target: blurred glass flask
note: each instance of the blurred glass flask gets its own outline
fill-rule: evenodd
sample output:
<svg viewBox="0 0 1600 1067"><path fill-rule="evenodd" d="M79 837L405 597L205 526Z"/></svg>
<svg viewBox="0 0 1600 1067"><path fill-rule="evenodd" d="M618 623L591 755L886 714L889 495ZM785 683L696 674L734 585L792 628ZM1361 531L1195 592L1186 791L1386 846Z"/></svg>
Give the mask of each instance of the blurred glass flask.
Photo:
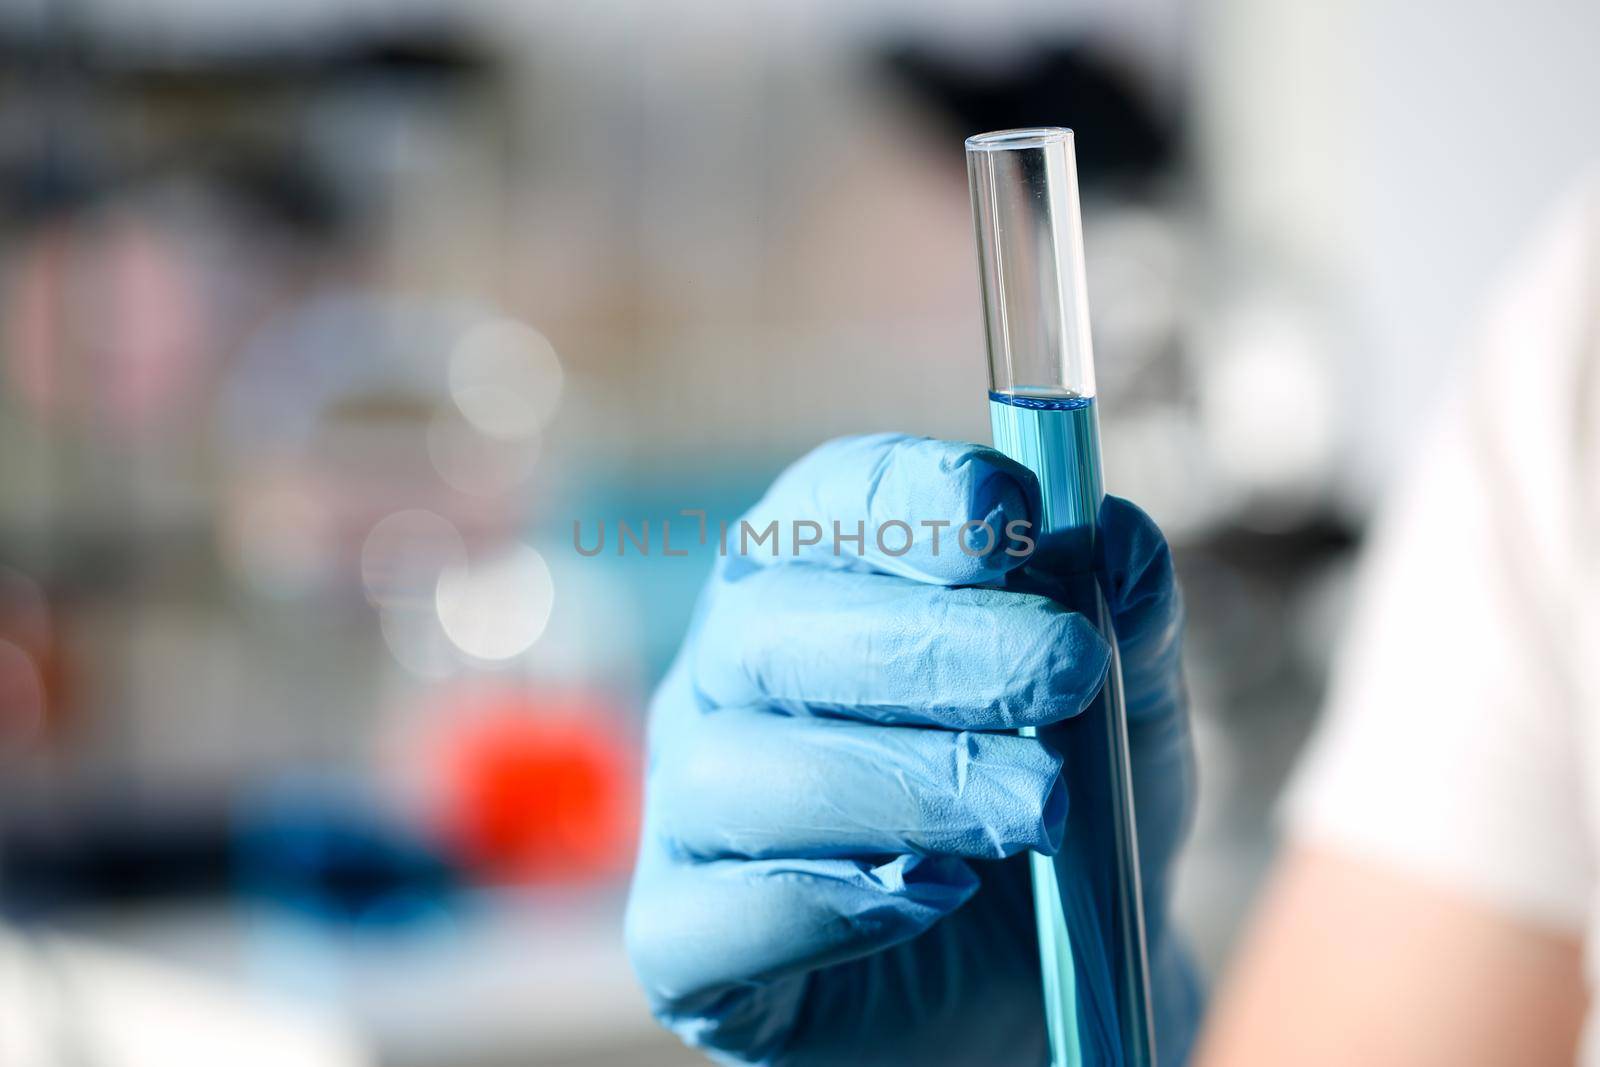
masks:
<svg viewBox="0 0 1600 1067"><path fill-rule="evenodd" d="M1073 138L1070 129L1034 128L981 134L965 141L979 257L989 363L991 421L995 447L1037 474L1043 512L1035 517L1035 552L1019 581L1041 580L1056 597L1094 622L1114 650L1106 685L1089 709L1065 723L1023 733L1044 736L1061 755L1072 799L1062 846L1056 857L1030 854L1052 1067L1144 1067L1155 1062L1141 896L1120 662L1108 606L1095 574L1097 522L1103 491Z"/></svg>

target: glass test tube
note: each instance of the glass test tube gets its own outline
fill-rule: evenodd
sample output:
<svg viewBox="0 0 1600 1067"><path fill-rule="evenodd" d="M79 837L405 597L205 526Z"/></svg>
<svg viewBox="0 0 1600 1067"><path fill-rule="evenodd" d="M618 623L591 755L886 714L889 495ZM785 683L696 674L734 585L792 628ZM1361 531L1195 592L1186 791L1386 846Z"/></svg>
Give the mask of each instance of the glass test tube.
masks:
<svg viewBox="0 0 1600 1067"><path fill-rule="evenodd" d="M965 141L979 257L989 362L991 419L995 448L1033 470L1040 483L1043 513L1035 517L1037 547L1020 581L1041 577L1069 607L1090 617L1113 647L1109 678L1096 701L1077 718L1036 732L1062 754L1070 800L1067 830L1058 856L1030 855L1053 1067L1144 1067L1155 1062L1121 672L1109 611L1095 575L1097 515L1104 494L1072 131L1058 127L982 133Z"/></svg>

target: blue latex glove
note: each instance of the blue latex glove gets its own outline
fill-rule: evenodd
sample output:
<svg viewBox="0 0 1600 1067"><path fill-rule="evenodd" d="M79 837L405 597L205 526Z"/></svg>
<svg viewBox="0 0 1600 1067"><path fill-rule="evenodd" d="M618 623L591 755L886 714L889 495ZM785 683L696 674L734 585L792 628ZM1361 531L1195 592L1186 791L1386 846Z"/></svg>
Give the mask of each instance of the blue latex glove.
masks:
<svg viewBox="0 0 1600 1067"><path fill-rule="evenodd" d="M775 1064L909 1064L1045 1063L1047 1044L1026 850L1057 850L1073 783L1060 780L1061 759L1039 740L1000 733L1077 714L1098 693L1108 666L1108 647L1087 621L1045 597L997 588L1022 561L996 551L974 559L945 538L936 556L922 519L985 520L997 531L1029 514L1039 492L1031 472L989 448L891 434L831 441L789 468L747 518L754 529L811 518L828 530L820 545L755 550L718 561L687 640L652 704L645 820L626 926L630 953L660 1021L725 1062ZM1169 871L1192 810L1192 759L1179 654L1182 609L1165 540L1147 516L1125 501L1109 497L1102 512L1102 577L1121 644L1161 1059L1166 1066L1185 1062L1198 1012L1197 990L1165 917ZM879 551L872 531L896 518L917 528L917 545L902 557ZM848 536L866 522L865 556L849 542L833 555L832 521Z"/></svg>

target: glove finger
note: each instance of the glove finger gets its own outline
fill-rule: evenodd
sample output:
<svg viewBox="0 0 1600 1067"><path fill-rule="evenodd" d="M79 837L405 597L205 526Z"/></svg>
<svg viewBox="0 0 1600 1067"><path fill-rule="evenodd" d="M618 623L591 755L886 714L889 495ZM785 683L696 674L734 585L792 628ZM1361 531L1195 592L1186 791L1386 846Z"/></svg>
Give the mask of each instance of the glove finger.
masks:
<svg viewBox="0 0 1600 1067"><path fill-rule="evenodd" d="M1119 640L1127 709L1130 759L1140 834L1141 867L1147 899L1164 899L1176 843L1185 839L1193 819L1196 778L1194 754L1181 668L1181 643L1184 607L1169 548L1160 530L1144 512L1126 500L1107 496L1101 508L1100 576ZM1159 909L1151 911L1151 938L1161 933Z"/></svg>
<svg viewBox="0 0 1600 1067"><path fill-rule="evenodd" d="M661 833L675 851L699 858L841 857L909 853L996 859L1030 848L1054 854L1064 833L1067 799L1060 758L1037 739L974 732L881 727L839 720L779 717L757 708L708 713L688 736L661 752L652 769L651 802Z"/></svg>
<svg viewBox="0 0 1600 1067"><path fill-rule="evenodd" d="M690 1000L869 955L917 936L970 898L979 885L976 875L962 862L953 858L899 856L881 863L840 859L723 860L706 863L677 862L647 845L626 918L626 936L632 963L659 1010L681 1009Z"/></svg>
<svg viewBox="0 0 1600 1067"><path fill-rule="evenodd" d="M785 471L745 517L750 533L740 528L730 534L729 551L757 566L797 561L836 569L871 570L941 586L989 583L1026 562L1024 542L1007 534L1011 522L1031 520L1038 498L1037 480L1028 469L988 447L894 434L840 438L816 448ZM776 536L757 545L750 541L775 522ZM958 541L960 528L967 522L983 523Z"/></svg>
<svg viewBox="0 0 1600 1067"><path fill-rule="evenodd" d="M1130 719L1158 717L1181 704L1181 643L1185 608L1168 544L1159 528L1147 514L1127 500L1107 495L1100 510L1099 571L1117 635L1126 688L1125 696Z"/></svg>
<svg viewBox="0 0 1600 1067"><path fill-rule="evenodd" d="M793 567L754 571L720 584L702 617L693 655L692 678L702 701L718 707L766 706L794 715L834 715L883 723L932 725L957 729L997 730L1052 723L1076 714L1100 691L1109 665L1109 647L1087 620L1045 597L980 588L942 589L888 577Z"/></svg>

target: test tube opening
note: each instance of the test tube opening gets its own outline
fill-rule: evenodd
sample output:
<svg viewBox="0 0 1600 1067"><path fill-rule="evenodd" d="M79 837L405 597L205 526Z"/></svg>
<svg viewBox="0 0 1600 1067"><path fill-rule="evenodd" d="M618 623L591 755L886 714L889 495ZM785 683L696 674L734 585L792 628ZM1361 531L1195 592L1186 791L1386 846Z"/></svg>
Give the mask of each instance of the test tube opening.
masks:
<svg viewBox="0 0 1600 1067"><path fill-rule="evenodd" d="M984 151L1000 151L1027 148L1041 148L1048 144L1071 142L1072 131L1061 127L1030 127L995 131L974 135L966 139L965 144L969 150Z"/></svg>

